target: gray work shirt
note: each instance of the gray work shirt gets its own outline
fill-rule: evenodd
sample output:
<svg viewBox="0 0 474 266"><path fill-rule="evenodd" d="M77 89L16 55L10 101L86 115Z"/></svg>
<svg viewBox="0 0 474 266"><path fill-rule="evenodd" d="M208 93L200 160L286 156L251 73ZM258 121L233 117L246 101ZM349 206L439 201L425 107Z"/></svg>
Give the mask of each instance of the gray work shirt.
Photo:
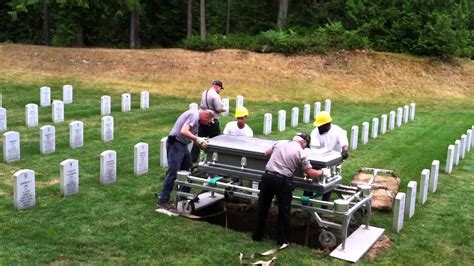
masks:
<svg viewBox="0 0 474 266"><path fill-rule="evenodd" d="M175 136L178 141L184 143L184 144L188 144L192 141L191 140L181 134L181 129L185 124L190 126L190 131L195 135L197 135L199 126L199 111L197 110L188 110L180 115L176 121L170 133L170 135L171 135Z"/></svg>
<svg viewBox="0 0 474 266"><path fill-rule="evenodd" d="M210 111L211 109L214 114L214 118L217 119L219 118L219 114L218 110L223 108L223 103L222 103L220 95L212 88L210 88L202 93L201 101L201 105L200 108L204 110L209 109Z"/></svg>
<svg viewBox="0 0 474 266"><path fill-rule="evenodd" d="M304 151L298 141L279 141L274 144L271 156L266 166L266 170L278 173L285 176L292 177L298 168L302 169L303 171L312 168L311 164L309 160L305 155Z"/></svg>

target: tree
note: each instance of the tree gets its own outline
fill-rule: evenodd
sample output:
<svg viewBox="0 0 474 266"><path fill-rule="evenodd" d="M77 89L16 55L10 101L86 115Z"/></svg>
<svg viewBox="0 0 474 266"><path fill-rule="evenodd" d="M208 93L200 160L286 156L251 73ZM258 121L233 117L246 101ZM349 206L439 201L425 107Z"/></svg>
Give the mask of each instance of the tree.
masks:
<svg viewBox="0 0 474 266"><path fill-rule="evenodd" d="M207 36L206 27L206 5L205 0L200 0L200 33L201 41L206 41L206 34Z"/></svg>
<svg viewBox="0 0 474 266"><path fill-rule="evenodd" d="M193 0L187 0L187 36L188 38L192 36L192 20L193 14L192 16L193 6Z"/></svg>
<svg viewBox="0 0 474 266"><path fill-rule="evenodd" d="M287 19L288 12L289 0L279 0L278 18L277 21L277 29L280 31L285 27Z"/></svg>
<svg viewBox="0 0 474 266"><path fill-rule="evenodd" d="M231 0L228 0L227 3L226 21L226 36L229 35L230 31L230 24L231 8Z"/></svg>

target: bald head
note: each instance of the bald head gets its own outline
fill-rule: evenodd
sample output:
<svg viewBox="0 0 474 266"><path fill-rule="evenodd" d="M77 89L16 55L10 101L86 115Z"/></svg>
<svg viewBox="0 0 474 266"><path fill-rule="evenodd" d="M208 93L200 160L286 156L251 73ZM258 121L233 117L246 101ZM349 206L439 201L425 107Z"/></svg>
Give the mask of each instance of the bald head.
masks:
<svg viewBox="0 0 474 266"><path fill-rule="evenodd" d="M204 110L200 110L199 113L199 123L203 125L207 125L213 121L214 115L212 111L208 109Z"/></svg>

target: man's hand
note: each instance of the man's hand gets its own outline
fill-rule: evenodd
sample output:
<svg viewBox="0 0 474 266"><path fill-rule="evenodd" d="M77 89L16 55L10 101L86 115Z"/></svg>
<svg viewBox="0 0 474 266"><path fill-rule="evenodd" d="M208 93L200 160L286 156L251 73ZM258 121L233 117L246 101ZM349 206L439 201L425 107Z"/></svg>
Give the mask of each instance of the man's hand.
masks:
<svg viewBox="0 0 474 266"><path fill-rule="evenodd" d="M331 177L331 170L328 168L322 168L321 170L323 174L321 175L324 177Z"/></svg>
<svg viewBox="0 0 474 266"><path fill-rule="evenodd" d="M207 149L208 145L208 144L206 139L201 137L197 137L195 141L199 148L204 150Z"/></svg>
<svg viewBox="0 0 474 266"><path fill-rule="evenodd" d="M347 150L343 150L341 153L341 155L343 159L344 160L345 160L349 157L348 152Z"/></svg>

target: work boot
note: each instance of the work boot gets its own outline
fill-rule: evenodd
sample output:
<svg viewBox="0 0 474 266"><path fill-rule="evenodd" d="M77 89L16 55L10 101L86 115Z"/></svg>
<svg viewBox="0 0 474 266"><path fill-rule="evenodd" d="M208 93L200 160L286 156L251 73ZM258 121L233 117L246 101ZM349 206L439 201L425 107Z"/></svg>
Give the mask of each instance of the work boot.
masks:
<svg viewBox="0 0 474 266"><path fill-rule="evenodd" d="M174 204L167 202L163 202L165 203L159 203L158 202L157 207L160 208L167 210L175 210L175 208Z"/></svg>

